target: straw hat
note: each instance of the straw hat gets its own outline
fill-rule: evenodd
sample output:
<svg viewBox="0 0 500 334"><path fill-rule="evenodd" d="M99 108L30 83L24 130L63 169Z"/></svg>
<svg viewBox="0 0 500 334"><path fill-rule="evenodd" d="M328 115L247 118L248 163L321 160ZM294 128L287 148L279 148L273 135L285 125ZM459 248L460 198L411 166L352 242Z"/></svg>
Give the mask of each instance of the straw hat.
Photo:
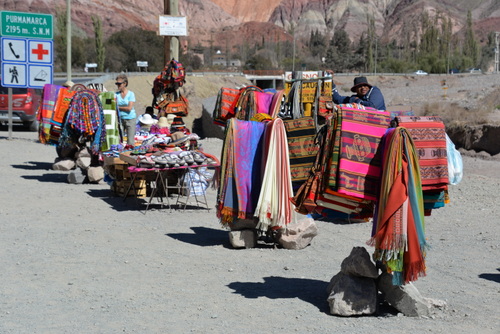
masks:
<svg viewBox="0 0 500 334"><path fill-rule="evenodd" d="M139 121L141 124L148 125L156 124L157 120L153 119L151 115L149 114L144 114L139 117Z"/></svg>
<svg viewBox="0 0 500 334"><path fill-rule="evenodd" d="M157 122L158 127L163 128L169 127L170 125L170 124L167 117L162 116L162 117L159 118L158 123Z"/></svg>
<svg viewBox="0 0 500 334"><path fill-rule="evenodd" d="M73 81L69 80L67 81L62 85L65 87L70 88L74 86L75 85Z"/></svg>
<svg viewBox="0 0 500 334"><path fill-rule="evenodd" d="M176 116L174 115L176 114L167 114L167 121L169 125L173 125L172 124Z"/></svg>

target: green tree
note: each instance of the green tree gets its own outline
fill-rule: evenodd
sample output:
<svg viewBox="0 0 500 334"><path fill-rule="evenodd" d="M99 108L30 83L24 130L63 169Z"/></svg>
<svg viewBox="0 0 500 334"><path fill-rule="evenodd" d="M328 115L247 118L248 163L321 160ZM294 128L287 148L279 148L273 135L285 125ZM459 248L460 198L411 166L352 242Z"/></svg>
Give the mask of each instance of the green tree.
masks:
<svg viewBox="0 0 500 334"><path fill-rule="evenodd" d="M104 71L105 57L105 50L103 38L102 25L100 18L94 15L93 14L91 18L93 24L95 36L95 44L97 63L97 69L100 73Z"/></svg>
<svg viewBox="0 0 500 334"><path fill-rule="evenodd" d="M351 50L350 49L351 43L349 37L346 32L342 28L334 33L328 49L325 62L327 67L332 69L337 72L341 72L349 69L350 65Z"/></svg>
<svg viewBox="0 0 500 334"><path fill-rule="evenodd" d="M56 32L54 38L54 48L56 68L60 68L62 72L66 72L66 60L67 38L67 18L66 11L56 8L56 22L55 20L56 28Z"/></svg>
<svg viewBox="0 0 500 334"><path fill-rule="evenodd" d="M473 61L473 66L477 66L478 62L479 54L479 49L478 44L475 38L472 24L472 20L471 11L469 10L467 14L466 28L464 46L464 51L463 49L464 56L468 57Z"/></svg>
<svg viewBox="0 0 500 334"><path fill-rule="evenodd" d="M110 36L107 43L106 52L105 67L111 71L119 72L120 71L133 71L137 70L137 61L148 61L148 71L160 71L164 68L163 59L163 53L164 41L162 36L158 36L156 32L144 30L137 27L133 27L128 29L117 32Z"/></svg>
<svg viewBox="0 0 500 334"><path fill-rule="evenodd" d="M322 57L325 53L327 46L326 40L324 35L323 35L317 30L313 31L315 32L311 32L310 37L308 44L309 50L312 56L315 57Z"/></svg>

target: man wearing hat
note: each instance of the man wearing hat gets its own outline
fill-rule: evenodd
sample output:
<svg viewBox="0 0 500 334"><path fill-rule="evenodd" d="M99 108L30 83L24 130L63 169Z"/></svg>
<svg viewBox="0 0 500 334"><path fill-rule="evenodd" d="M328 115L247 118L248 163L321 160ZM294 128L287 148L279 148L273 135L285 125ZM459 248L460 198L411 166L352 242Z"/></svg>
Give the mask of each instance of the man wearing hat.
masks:
<svg viewBox="0 0 500 334"><path fill-rule="evenodd" d="M342 96L339 94L335 84L332 82L333 86L332 91L332 95L333 101L337 104L357 103L365 106L374 108L378 110L386 110L384 98L379 88L375 86L369 84L366 77L355 77L354 80L354 84L351 90L356 95L348 96Z"/></svg>

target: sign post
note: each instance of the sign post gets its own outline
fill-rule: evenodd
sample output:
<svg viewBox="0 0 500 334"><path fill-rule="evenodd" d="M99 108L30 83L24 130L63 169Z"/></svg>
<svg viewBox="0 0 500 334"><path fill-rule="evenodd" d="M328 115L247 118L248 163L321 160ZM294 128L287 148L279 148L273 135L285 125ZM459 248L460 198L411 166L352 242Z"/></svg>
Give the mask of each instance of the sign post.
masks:
<svg viewBox="0 0 500 334"><path fill-rule="evenodd" d="M9 139L11 138L12 124L12 88L18 87L25 88L43 88L44 85L53 82L53 16L49 14L32 13L5 11L0 11L1 59L1 75L2 85L9 88Z"/></svg>

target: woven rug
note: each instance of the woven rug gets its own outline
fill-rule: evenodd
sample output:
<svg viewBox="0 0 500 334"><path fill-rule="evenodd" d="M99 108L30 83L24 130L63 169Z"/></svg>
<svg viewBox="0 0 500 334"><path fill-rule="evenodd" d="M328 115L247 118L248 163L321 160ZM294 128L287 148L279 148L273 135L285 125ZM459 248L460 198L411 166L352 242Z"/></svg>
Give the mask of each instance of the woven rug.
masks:
<svg viewBox="0 0 500 334"><path fill-rule="evenodd" d="M380 172L381 158L379 150L379 144L390 123L390 113L377 111L352 109L342 108L342 116L340 146L340 152L338 172L337 192L369 200L376 200L380 181Z"/></svg>
<svg viewBox="0 0 500 334"><path fill-rule="evenodd" d="M43 89L42 100L42 104L38 116L38 120L40 124L39 131L39 138L40 142L45 144L49 142L50 136L51 122L54 111L55 106L58 96L58 92L61 87L53 84L46 84Z"/></svg>
<svg viewBox="0 0 500 334"><path fill-rule="evenodd" d="M423 190L443 189L447 189L448 179L448 171L447 150L445 126L440 117L434 116L398 116L396 118L398 125L407 129L411 136L418 153L422 186Z"/></svg>
<svg viewBox="0 0 500 334"><path fill-rule="evenodd" d="M289 148L289 152L290 168L293 186L296 190L303 183L306 181L310 174L311 168L315 160L318 147L315 142L316 130L314 120L312 117L304 117L297 119L292 119L283 121L286 130L286 134Z"/></svg>

